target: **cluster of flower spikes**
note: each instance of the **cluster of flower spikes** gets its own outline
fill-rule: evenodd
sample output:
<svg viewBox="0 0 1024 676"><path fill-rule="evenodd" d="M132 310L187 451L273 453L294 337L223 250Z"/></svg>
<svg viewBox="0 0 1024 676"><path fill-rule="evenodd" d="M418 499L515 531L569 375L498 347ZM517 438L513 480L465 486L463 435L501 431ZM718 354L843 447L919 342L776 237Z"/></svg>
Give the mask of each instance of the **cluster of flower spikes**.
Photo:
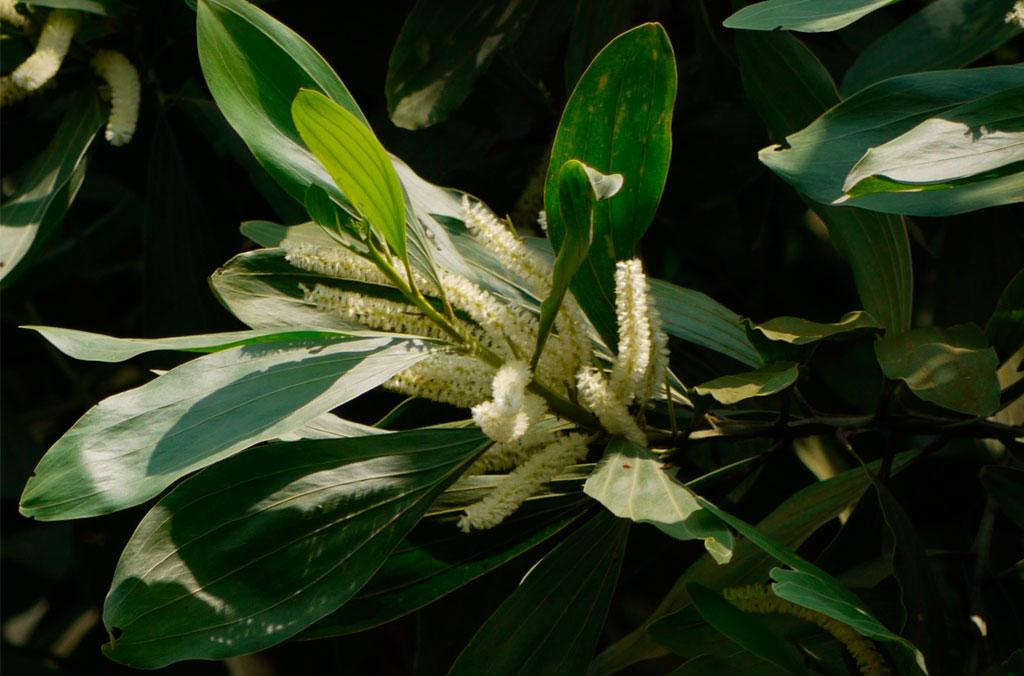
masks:
<svg viewBox="0 0 1024 676"><path fill-rule="evenodd" d="M40 90L53 81L69 50L73 38L81 22L81 15L74 11L55 9L47 14L33 53L9 75L0 77L0 106L13 104ZM113 145L120 146L130 142L136 128L141 94L140 80L136 69L122 53L112 50L99 50L92 60L93 69L105 83L109 92L111 107L104 137ZM0 0L0 19L21 30L29 30L31 23L28 16L19 12L15 0Z"/></svg>
<svg viewBox="0 0 1024 676"><path fill-rule="evenodd" d="M630 409L636 402L642 407L665 379L668 347L639 260L619 262L616 272L616 302L620 347L609 374L593 365L592 327L571 292L566 295L538 364L532 371L522 356L533 354L539 323L536 313L508 303L463 276L441 269L438 276L447 300L469 320L457 320L459 329L500 357L504 363L497 369L475 356L454 350L437 352L384 383L386 389L470 409L474 420L494 443L466 473L510 472L482 501L469 506L458 523L464 531L494 527L519 508L525 500L587 454L588 436L548 411L544 399L527 390L534 380L559 396L577 400L599 420L606 433L624 436L641 445L647 442ZM446 340L446 334L411 305L343 288L320 284L304 289L304 300L349 322L383 331ZM490 211L463 198L464 221L473 237L534 297L542 300L551 290L551 266ZM370 261L347 248L284 242L287 261L294 266L323 276L371 285L390 286L388 278ZM414 284L428 294L439 292L433 283L414 272ZM544 417L550 424L537 426Z"/></svg>

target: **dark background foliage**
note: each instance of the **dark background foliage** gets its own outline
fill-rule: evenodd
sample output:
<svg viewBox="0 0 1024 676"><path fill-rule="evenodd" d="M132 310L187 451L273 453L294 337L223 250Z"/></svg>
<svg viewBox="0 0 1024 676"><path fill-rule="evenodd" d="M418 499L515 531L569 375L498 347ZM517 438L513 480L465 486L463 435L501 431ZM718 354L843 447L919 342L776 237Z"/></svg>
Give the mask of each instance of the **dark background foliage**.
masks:
<svg viewBox="0 0 1024 676"><path fill-rule="evenodd" d="M47 447L97 400L148 380L148 368L169 368L177 358L160 355L115 365L71 362L19 324L49 324L124 336L161 336L231 329L237 325L210 294L205 279L221 262L250 245L238 232L239 221L260 218L293 224L303 215L258 167L210 102L196 59L194 13L180 0L134 2L123 16L110 20L108 41L139 64L144 87L140 128L129 146L117 149L98 141L82 191L48 249L3 292L2 476L4 673L127 673L101 656L102 623L87 621L101 606L117 556L145 508L79 522L38 525L17 515L17 498L30 471ZM546 155L573 77L579 73L566 51L592 55L602 41L643 20L663 22L676 48L679 76L672 165L661 208L642 245L651 274L704 292L756 322L785 313L829 322L858 305L849 270L794 192L758 161L756 151L773 140L743 91L729 30L720 28L727 2L608 2L608 26L588 44L569 41L575 1L540 2L517 44L500 52L466 101L447 121L429 129L407 132L389 123L383 88L390 51L413 3L273 2L263 6L317 47L343 78L385 145L433 183L465 188L530 231L541 197L528 189ZM359 636L277 646L246 668L271 668L276 673L443 673L483 619L517 583L526 561L506 567L414 615ZM911 224L917 320L945 325L986 321L1002 289L1024 263L1020 207L1002 207L951 218L915 219ZM930 552L951 609L949 626L962 635L974 587L971 549L985 500L970 458L972 442L964 441L958 451L893 484ZM700 544L669 541L651 527L636 527L604 638L620 637L643 619L681 570L701 553ZM36 153L57 123L52 105L36 99L4 110L2 159L6 175ZM865 44L921 5L910 1L835 33L802 37L835 74L841 73ZM991 614L989 649L1002 655L1024 637L1020 584L998 577L979 587ZM792 454L782 454L744 499L743 512L763 513L811 477ZM686 382L696 382L737 366L681 343L674 352L674 366ZM1021 538L1008 522L995 529L990 569L1005 571L1019 558ZM844 344L816 356L855 386L864 345ZM7 621L42 603L47 612L28 642L15 648ZM373 423L395 400L375 394L347 409L347 416ZM871 405L870 392L823 392L840 406ZM190 663L167 668L167 673L225 674L224 664ZM857 515L868 534L881 523L877 508L864 499ZM857 542L836 541L829 552L851 560L864 550ZM808 543L805 552L822 552L837 532L826 527ZM992 64L1020 60L1020 43L987 57ZM51 655L79 626L86 632L61 659ZM867 438L861 442L866 456L879 455ZM710 447L721 458L732 451Z"/></svg>

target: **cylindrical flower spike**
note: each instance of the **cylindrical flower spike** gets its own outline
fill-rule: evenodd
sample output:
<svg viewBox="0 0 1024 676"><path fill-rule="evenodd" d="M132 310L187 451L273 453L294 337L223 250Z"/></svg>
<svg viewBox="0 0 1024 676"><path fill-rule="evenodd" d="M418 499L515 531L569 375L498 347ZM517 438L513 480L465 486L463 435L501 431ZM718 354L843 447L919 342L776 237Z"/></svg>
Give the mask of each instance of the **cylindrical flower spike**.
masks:
<svg viewBox="0 0 1024 676"><path fill-rule="evenodd" d="M1015 23L1022 28L1024 28L1024 0L1016 0L1010 12L1005 15L1004 21L1007 23Z"/></svg>
<svg viewBox="0 0 1024 676"><path fill-rule="evenodd" d="M635 398L642 398L650 366L652 341L651 326L648 314L648 301L647 282L639 259L618 262L615 275L616 291L615 298L619 337L618 354L611 373L611 387L617 398L628 406Z"/></svg>
<svg viewBox="0 0 1024 676"><path fill-rule="evenodd" d="M68 51L71 41L78 26L80 18L76 12L61 10L52 10L48 16L33 54L14 70L11 76L14 83L28 92L36 90L55 76Z"/></svg>
<svg viewBox="0 0 1024 676"><path fill-rule="evenodd" d="M488 437L500 443L511 442L525 435L531 426L545 411L544 402L538 397L526 393L526 388L532 378L529 366L523 361L510 361L499 368L494 378L492 386L493 399L480 403L472 408L473 419Z"/></svg>
<svg viewBox="0 0 1024 676"><path fill-rule="evenodd" d="M597 416L605 430L612 434L621 436L638 445L646 447L646 437L630 414L626 405L610 387L602 372L592 367L579 371L577 385L580 402L589 410Z"/></svg>
<svg viewBox="0 0 1024 676"><path fill-rule="evenodd" d="M0 0L0 19L7 22L16 28L22 29L28 26L28 17L18 12L16 8L16 0Z"/></svg>
<svg viewBox="0 0 1024 676"><path fill-rule="evenodd" d="M132 138L136 128L138 117L141 94L141 86L137 70L122 53L111 50L100 50L92 60L93 68L100 77L106 81L110 89L111 105L110 114L104 137L114 146L126 145Z"/></svg>

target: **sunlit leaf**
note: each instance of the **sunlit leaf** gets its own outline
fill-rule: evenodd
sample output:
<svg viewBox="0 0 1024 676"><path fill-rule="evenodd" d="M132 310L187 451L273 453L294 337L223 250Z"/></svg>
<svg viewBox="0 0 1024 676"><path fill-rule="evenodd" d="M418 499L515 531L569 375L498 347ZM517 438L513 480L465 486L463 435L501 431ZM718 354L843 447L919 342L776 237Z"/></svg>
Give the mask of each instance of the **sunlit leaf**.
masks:
<svg viewBox="0 0 1024 676"><path fill-rule="evenodd" d="M870 314L862 311L854 311L844 315L837 323L820 323L796 317L777 317L752 327L769 339L797 345L803 345L834 337L865 330L880 329L879 325Z"/></svg>
<svg viewBox="0 0 1024 676"><path fill-rule="evenodd" d="M765 31L788 30L804 32L826 32L838 30L856 21L866 15L898 0L767 0L746 6L727 18L722 24L728 28Z"/></svg>
<svg viewBox="0 0 1024 676"><path fill-rule="evenodd" d="M699 394L709 395L722 404L733 404L751 398L776 394L795 383L799 375L799 366L791 362L779 361L752 371L720 377L697 386L693 389Z"/></svg>

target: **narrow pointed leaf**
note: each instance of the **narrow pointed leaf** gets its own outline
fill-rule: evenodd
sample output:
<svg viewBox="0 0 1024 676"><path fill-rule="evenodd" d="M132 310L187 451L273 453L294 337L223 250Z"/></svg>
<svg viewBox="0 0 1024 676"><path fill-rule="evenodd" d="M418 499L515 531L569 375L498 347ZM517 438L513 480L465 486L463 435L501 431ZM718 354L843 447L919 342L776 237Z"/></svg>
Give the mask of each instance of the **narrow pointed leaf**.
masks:
<svg viewBox="0 0 1024 676"><path fill-rule="evenodd" d="M419 341L385 338L341 338L294 340L243 346L201 357L175 368L147 384L109 398L92 408L48 450L25 488L21 503L21 513L44 520L80 518L113 512L146 501L183 476L259 442L280 436L378 385L430 354Z"/></svg>
<svg viewBox="0 0 1024 676"><path fill-rule="evenodd" d="M217 659L259 651L289 638L346 602L365 584L426 511L434 497L461 474L487 442L476 430L413 430L380 437L269 444L224 461L187 480L160 501L143 520L122 555L102 615L113 640L103 650L112 659L134 667L154 668L185 659Z"/></svg>
<svg viewBox="0 0 1024 676"><path fill-rule="evenodd" d="M668 36L659 24L643 24L617 37L597 55L579 81L564 110L554 142L544 193L549 235L556 251L566 236L567 226L563 221L558 187L559 171L568 160L575 159L605 174L621 173L625 183L616 198L596 204L593 211L594 241L587 259L570 286L605 342L614 348L617 340L614 312L614 262L634 257L638 243L654 217L665 183L671 151L671 123L676 91L675 57Z"/></svg>
<svg viewBox="0 0 1024 676"><path fill-rule="evenodd" d="M406 258L405 199L400 181L387 153L374 134L359 117L321 93L310 90L301 90L292 104L292 117L303 141L324 166L334 181L361 217L365 218L371 227L380 233L399 257Z"/></svg>
<svg viewBox="0 0 1024 676"><path fill-rule="evenodd" d="M828 32L838 30L856 21L866 15L898 0L767 0L746 6L722 22L727 28L765 31L788 30L803 32Z"/></svg>
<svg viewBox="0 0 1024 676"><path fill-rule="evenodd" d="M568 537L533 568L520 585L484 624L458 658L448 676L474 676L485 673L494 676L517 674L536 676L583 676L591 659L614 592L624 554L629 521L620 520L603 510Z"/></svg>
<svg viewBox="0 0 1024 676"><path fill-rule="evenodd" d="M697 386L694 389L697 393L710 396L720 403L728 405L754 397L766 396L778 393L795 383L799 375L798 365L791 362L779 361L752 371L720 377Z"/></svg>
<svg viewBox="0 0 1024 676"><path fill-rule="evenodd" d="M875 344L875 351L883 372L889 379L903 380L918 397L942 407L968 415L983 416L991 415L999 408L1000 392L997 374L998 361L995 351L988 345L983 333L975 325L960 325L946 329L931 327L918 328L897 336L885 337Z"/></svg>
<svg viewBox="0 0 1024 676"><path fill-rule="evenodd" d="M609 444L602 459L584 485L584 492L602 504L616 516L641 523L650 523L669 535L680 540L703 539L709 553L720 563L727 563L732 556L733 538L728 528L702 510L690 490L662 467L663 463L656 454L619 437Z"/></svg>

